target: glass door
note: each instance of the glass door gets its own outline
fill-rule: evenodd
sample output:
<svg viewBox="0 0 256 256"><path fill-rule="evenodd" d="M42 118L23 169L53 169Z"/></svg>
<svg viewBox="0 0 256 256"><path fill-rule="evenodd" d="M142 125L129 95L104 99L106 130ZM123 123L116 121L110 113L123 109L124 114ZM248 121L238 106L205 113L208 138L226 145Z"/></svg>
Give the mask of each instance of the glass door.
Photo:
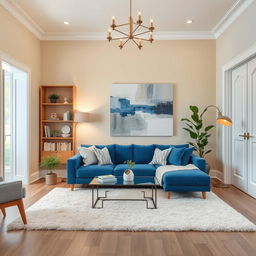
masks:
<svg viewBox="0 0 256 256"><path fill-rule="evenodd" d="M14 151L15 153L14 147L15 149L14 130L15 125L14 123L15 119L13 118L15 113L14 114L15 107L14 105L15 103L13 99L14 97L13 74L12 73L7 71L8 70L3 70L3 83L4 103L3 101L4 109L3 117L4 125L4 176L6 180L13 179L13 171L15 168L15 160Z"/></svg>
<svg viewBox="0 0 256 256"><path fill-rule="evenodd" d="M1 84L0 99L1 106L0 110L1 132L0 140L1 144L0 161L1 172L0 175L3 175L5 180L20 179L27 183L29 175L29 158L28 154L29 150L29 125L28 127L29 119L28 113L29 102L28 77L28 73L21 70L3 61L1 64L2 71L0 74L2 74Z"/></svg>

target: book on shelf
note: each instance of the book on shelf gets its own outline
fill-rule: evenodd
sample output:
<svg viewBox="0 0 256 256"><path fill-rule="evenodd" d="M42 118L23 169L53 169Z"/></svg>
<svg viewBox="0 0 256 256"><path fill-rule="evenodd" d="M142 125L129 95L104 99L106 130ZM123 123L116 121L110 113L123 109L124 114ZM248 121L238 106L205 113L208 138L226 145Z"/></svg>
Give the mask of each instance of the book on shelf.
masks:
<svg viewBox="0 0 256 256"><path fill-rule="evenodd" d="M61 142L63 143L56 142L58 143L54 142L44 142L44 149L42 150L47 151L71 151L72 149L72 147L71 142Z"/></svg>
<svg viewBox="0 0 256 256"><path fill-rule="evenodd" d="M44 126L45 137L51 137L51 131L49 126L45 125Z"/></svg>

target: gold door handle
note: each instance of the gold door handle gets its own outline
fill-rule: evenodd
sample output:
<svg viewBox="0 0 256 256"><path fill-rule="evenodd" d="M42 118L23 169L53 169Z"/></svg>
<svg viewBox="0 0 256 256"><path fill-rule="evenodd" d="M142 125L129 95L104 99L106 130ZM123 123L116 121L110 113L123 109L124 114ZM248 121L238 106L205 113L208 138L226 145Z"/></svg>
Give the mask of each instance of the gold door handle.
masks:
<svg viewBox="0 0 256 256"><path fill-rule="evenodd" d="M248 131L246 134L246 139L249 140L249 139L254 137L253 135L252 137Z"/></svg>
<svg viewBox="0 0 256 256"><path fill-rule="evenodd" d="M244 140L248 139L247 134L248 133L243 133L245 134L240 134L239 136L244 138Z"/></svg>

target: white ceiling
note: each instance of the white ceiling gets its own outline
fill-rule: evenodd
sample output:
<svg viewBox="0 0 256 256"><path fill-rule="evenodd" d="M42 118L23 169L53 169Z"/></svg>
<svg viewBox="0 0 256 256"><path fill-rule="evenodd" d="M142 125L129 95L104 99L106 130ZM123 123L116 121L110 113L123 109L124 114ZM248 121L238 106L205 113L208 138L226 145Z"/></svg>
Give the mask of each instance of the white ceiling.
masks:
<svg viewBox="0 0 256 256"><path fill-rule="evenodd" d="M111 22L111 17L115 15L117 23L124 23L128 21L129 0L0 0L5 7L13 12L21 14L25 17L26 21L38 31L42 34L49 34L95 33L106 32ZM150 18L153 18L157 33L195 33L200 34L213 31L233 11L237 9L248 0L133 0L133 13L136 18L138 10L142 10L142 17L145 24L149 22ZM188 19L195 21L189 25L184 22ZM68 21L70 25L64 25L63 21Z"/></svg>

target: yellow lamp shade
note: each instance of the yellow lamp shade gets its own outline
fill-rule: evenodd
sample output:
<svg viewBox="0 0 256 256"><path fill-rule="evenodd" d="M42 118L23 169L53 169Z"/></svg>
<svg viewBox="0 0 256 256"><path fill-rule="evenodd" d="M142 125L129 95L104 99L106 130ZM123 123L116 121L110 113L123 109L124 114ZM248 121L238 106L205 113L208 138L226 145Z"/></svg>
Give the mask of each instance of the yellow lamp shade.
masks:
<svg viewBox="0 0 256 256"><path fill-rule="evenodd" d="M218 117L216 121L218 123L224 126L232 126L232 121L229 117L225 116L220 113L219 113Z"/></svg>

